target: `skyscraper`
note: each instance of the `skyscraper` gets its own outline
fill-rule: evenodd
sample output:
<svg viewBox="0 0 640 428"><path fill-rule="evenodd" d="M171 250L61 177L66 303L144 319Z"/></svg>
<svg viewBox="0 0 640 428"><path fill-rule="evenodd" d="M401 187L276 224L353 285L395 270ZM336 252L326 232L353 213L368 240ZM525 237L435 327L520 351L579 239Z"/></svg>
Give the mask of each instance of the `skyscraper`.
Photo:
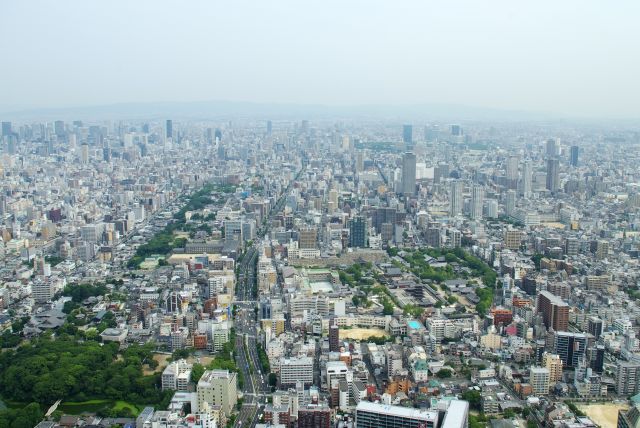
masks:
<svg viewBox="0 0 640 428"><path fill-rule="evenodd" d="M450 208L450 215L454 216L459 214L462 210L463 196L463 185L462 181L456 180L451 182L450 195L449 194Z"/></svg>
<svg viewBox="0 0 640 428"><path fill-rule="evenodd" d="M172 139L173 137L173 131L172 120L168 119L170 120L166 120L166 139Z"/></svg>
<svg viewBox="0 0 640 428"><path fill-rule="evenodd" d="M349 243L351 247L358 247L362 248L366 246L366 222L363 217L359 216L354 218L349 221Z"/></svg>
<svg viewBox="0 0 640 428"><path fill-rule="evenodd" d="M552 329L555 331L568 331L569 313L569 305L559 297L554 295L548 291L542 290L538 296L537 312L542 314L544 324L548 329Z"/></svg>
<svg viewBox="0 0 640 428"><path fill-rule="evenodd" d="M11 135L12 131L12 123L10 122L2 122L2 135L0 136L7 136Z"/></svg>
<svg viewBox="0 0 640 428"><path fill-rule="evenodd" d="M512 155L507 157L506 162L505 168L506 182L506 187L510 189L517 189L518 173L518 156Z"/></svg>
<svg viewBox="0 0 640 428"><path fill-rule="evenodd" d="M407 195L413 195L415 191L416 179L416 156L411 152L406 152L403 157L402 178L402 194Z"/></svg>
<svg viewBox="0 0 640 428"><path fill-rule="evenodd" d="M577 146L571 146L570 153L570 162L571 166L576 167L578 166L579 158L579 147Z"/></svg>
<svg viewBox="0 0 640 428"><path fill-rule="evenodd" d="M54 131L57 137L63 137L65 134L65 125L64 121L59 120L54 122Z"/></svg>
<svg viewBox="0 0 640 428"><path fill-rule="evenodd" d="M271 135L272 131L272 122L273 121L269 120L267 122L267 134Z"/></svg>
<svg viewBox="0 0 640 428"><path fill-rule="evenodd" d="M481 219L483 216L484 192L484 190L481 185L475 184L472 188L472 193L471 208L470 217L473 219Z"/></svg>
<svg viewBox="0 0 640 428"><path fill-rule="evenodd" d="M522 194L525 199L531 197L532 189L532 167L530 161L526 161L523 163L522 174Z"/></svg>
<svg viewBox="0 0 640 428"><path fill-rule="evenodd" d="M507 191L505 201L505 215L510 216L514 213L516 204L516 193L515 191L511 189Z"/></svg>
<svg viewBox="0 0 640 428"><path fill-rule="evenodd" d="M356 153L356 172L363 172L364 170L364 155L362 151L358 150Z"/></svg>
<svg viewBox="0 0 640 428"><path fill-rule="evenodd" d="M549 159L550 158L557 156L557 143L555 139L550 139L546 141L546 155Z"/></svg>
<svg viewBox="0 0 640 428"><path fill-rule="evenodd" d="M547 161L547 167L546 188L551 192L556 192L559 188L559 160L556 158L549 158Z"/></svg>
<svg viewBox="0 0 640 428"><path fill-rule="evenodd" d="M412 137L412 125L408 124L404 124L406 125L403 125L403 142L406 144L410 144L413 142Z"/></svg>

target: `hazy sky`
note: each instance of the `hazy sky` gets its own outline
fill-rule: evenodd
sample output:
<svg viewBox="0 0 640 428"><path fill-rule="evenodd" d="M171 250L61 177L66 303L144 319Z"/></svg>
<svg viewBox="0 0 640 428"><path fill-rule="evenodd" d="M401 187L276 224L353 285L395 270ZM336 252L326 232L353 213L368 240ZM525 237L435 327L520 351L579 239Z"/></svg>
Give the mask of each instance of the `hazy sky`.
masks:
<svg viewBox="0 0 640 428"><path fill-rule="evenodd" d="M640 118L640 1L555 0L507 1L397 1L301 1L256 0L252 1L76 0L0 0L0 51L4 60L0 66L0 108L76 106L128 102L222 100L340 105L444 103L552 112L577 116Z"/></svg>

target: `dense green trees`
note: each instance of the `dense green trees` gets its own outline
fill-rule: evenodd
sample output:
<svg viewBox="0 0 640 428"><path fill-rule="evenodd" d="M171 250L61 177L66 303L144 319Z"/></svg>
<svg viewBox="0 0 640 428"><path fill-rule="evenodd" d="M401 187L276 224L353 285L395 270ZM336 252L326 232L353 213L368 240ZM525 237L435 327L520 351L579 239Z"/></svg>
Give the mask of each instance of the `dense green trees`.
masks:
<svg viewBox="0 0 640 428"><path fill-rule="evenodd" d="M153 357L153 345L133 345L120 354L116 343L101 344L91 341L81 342L63 336L55 340L44 338L39 339L27 346L0 354L0 394L19 402L36 402L49 405L59 399L77 401L100 398L118 400L124 400L134 403L160 403L166 394L159 389L159 375L144 376L142 372L143 364L149 364Z"/></svg>
<svg viewBox="0 0 640 428"><path fill-rule="evenodd" d="M472 410L480 411L482 410L481 403L481 393L477 390L470 389L462 393L462 399L468 401Z"/></svg>
<svg viewBox="0 0 640 428"><path fill-rule="evenodd" d="M265 351L262 346L263 345L257 344L257 352L259 357L262 370L263 373L268 373L271 371L268 357Z"/></svg>
<svg viewBox="0 0 640 428"><path fill-rule="evenodd" d="M0 411L0 427L13 428L31 428L35 426L43 419L44 415L39 405L35 402L19 409L8 409Z"/></svg>
<svg viewBox="0 0 640 428"><path fill-rule="evenodd" d="M80 303L89 297L103 296L108 293L108 289L105 284L70 284L65 287L62 294L65 296L71 297L73 302Z"/></svg>

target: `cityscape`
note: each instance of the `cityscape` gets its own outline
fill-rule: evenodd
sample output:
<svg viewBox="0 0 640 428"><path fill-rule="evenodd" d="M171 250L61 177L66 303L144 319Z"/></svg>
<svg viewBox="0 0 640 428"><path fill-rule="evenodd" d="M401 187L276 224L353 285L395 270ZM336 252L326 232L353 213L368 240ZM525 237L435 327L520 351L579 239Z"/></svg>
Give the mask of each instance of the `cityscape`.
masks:
<svg viewBox="0 0 640 428"><path fill-rule="evenodd" d="M0 31L16 61L0 71L5 88L0 94L0 428L640 428L640 131L637 78L633 75L631 11L587 3L566 26L545 26L573 6L472 6L412 5L413 15L387 4L306 6L277 1L273 5L171 4L165 1L113 6L63 0L27 22L33 6L7 6L8 26ZM536 66L546 61L558 73L550 80ZM441 37L431 53L419 53L433 38ZM511 71L528 66L532 74Z"/></svg>

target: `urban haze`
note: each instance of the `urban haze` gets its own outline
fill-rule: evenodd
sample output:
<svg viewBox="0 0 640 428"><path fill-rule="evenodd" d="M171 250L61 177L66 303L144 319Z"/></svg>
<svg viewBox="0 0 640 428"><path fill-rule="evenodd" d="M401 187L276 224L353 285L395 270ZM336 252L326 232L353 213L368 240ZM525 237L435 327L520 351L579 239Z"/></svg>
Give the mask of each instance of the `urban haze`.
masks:
<svg viewBox="0 0 640 428"><path fill-rule="evenodd" d="M0 428L628 428L640 426L640 75L638 3L629 1L349 2L14 1L1 1L0 132Z"/></svg>

